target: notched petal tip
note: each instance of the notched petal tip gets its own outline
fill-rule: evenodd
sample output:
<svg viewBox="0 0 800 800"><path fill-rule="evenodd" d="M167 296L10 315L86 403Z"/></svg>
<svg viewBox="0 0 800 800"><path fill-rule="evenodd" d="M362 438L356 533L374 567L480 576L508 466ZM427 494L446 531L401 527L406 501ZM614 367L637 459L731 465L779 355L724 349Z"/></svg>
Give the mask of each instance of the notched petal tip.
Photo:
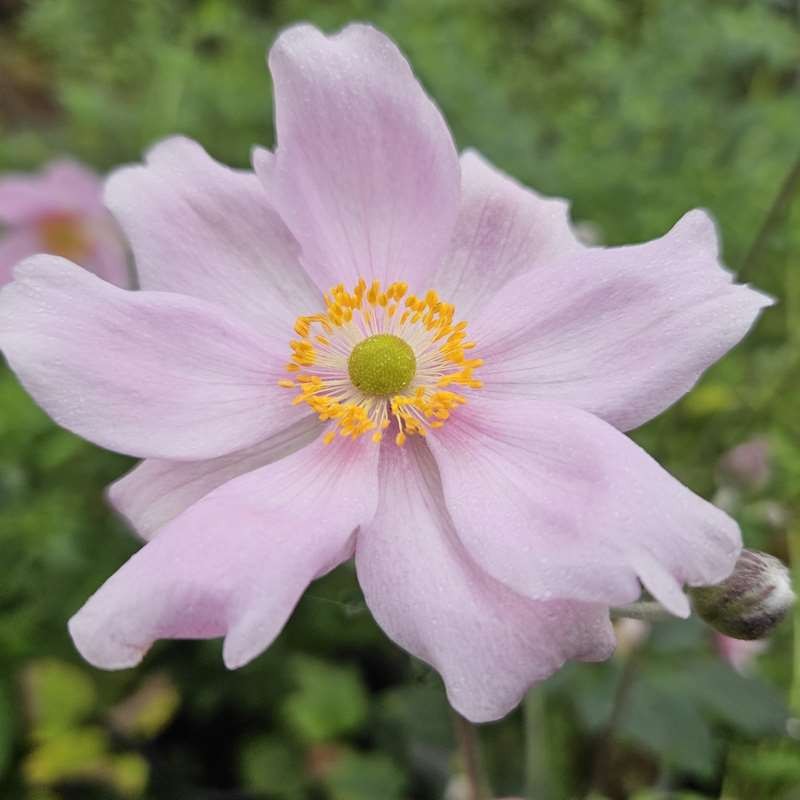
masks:
<svg viewBox="0 0 800 800"><path fill-rule="evenodd" d="M85 660L96 668L113 671L132 668L139 664L152 643L142 646L138 646L118 640L104 632L103 627L85 606L68 621L68 629L76 649Z"/></svg>
<svg viewBox="0 0 800 800"><path fill-rule="evenodd" d="M251 162L253 170L262 182L268 186L271 182L275 159L274 155L269 149L256 145L251 148Z"/></svg>

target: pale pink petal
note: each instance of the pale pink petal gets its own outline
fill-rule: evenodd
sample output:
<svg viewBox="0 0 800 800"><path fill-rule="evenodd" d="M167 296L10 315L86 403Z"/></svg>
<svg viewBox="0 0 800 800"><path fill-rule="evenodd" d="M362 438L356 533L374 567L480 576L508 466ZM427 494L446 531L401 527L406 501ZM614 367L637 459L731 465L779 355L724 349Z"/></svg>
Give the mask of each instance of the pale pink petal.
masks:
<svg viewBox="0 0 800 800"><path fill-rule="evenodd" d="M288 343L296 316L321 310L322 298L299 264L297 244L271 205L268 194L255 174L230 169L211 159L198 144L180 136L160 142L148 153L146 165L119 169L107 179L105 199L131 241L141 288L177 292L219 303L263 331Z"/></svg>
<svg viewBox="0 0 800 800"><path fill-rule="evenodd" d="M224 660L229 668L241 667L265 649L280 631L306 586L352 554L352 530L375 512L377 492L377 450L370 443L340 439L327 447L319 441L281 460L228 482L185 511L149 542L94 594L70 622L70 631L80 652L89 662L101 668L118 669L136 665L155 640L165 638L212 638L225 635Z"/></svg>
<svg viewBox="0 0 800 800"><path fill-rule="evenodd" d="M443 677L451 705L470 720L481 722L500 718L515 707L531 684L549 676L568 659L603 660L613 651L614 639L606 607L566 601L536 602L520 596L486 574L465 552L444 506L440 480L429 450L420 440L410 440L403 449L390 445L382 447L380 470L380 500L375 520L361 527L355 544L358 575L367 603L378 622L397 643L438 670ZM486 531L486 536L497 536L497 531Z"/></svg>
<svg viewBox="0 0 800 800"><path fill-rule="evenodd" d="M354 284L359 277L387 281L404 280L414 288L427 286L449 242L457 212L459 192L459 165L452 139L442 116L416 80L407 61L387 37L367 25L351 25L330 38L306 24L284 31L270 52L269 64L274 80L277 141L272 187L279 212L302 245L304 264L323 290L339 283Z"/></svg>
<svg viewBox="0 0 800 800"><path fill-rule="evenodd" d="M561 199L546 197L524 187L508 176L495 169L476 152L467 150L461 157L461 198L459 214L447 257L440 266L431 285L446 301L455 305L459 318L470 319L477 308L513 278L531 271L548 269L558 260L584 249L571 229L568 203Z"/></svg>
<svg viewBox="0 0 800 800"><path fill-rule="evenodd" d="M274 154L267 149L259 146L254 146L251 152L251 161L254 171L269 193L272 190L273 172L275 161Z"/></svg>
<svg viewBox="0 0 800 800"><path fill-rule="evenodd" d="M273 342L225 313L220 307L195 298L163 292L131 292L118 289L62 258L35 255L16 269L16 280L0 291L0 349L33 397L59 424L104 447L142 457L182 459L209 458L248 447L281 430L303 415L277 383L283 372L285 353L273 350Z"/></svg>
<svg viewBox="0 0 800 800"><path fill-rule="evenodd" d="M237 477L285 457L305 446L318 436L322 425L317 416L306 416L289 427L251 448L213 459L197 461L170 461L148 458L109 488L109 498L116 509L125 516L142 538L149 539L168 522L211 491Z"/></svg>
<svg viewBox="0 0 800 800"><path fill-rule="evenodd" d="M82 265L101 278L123 289L132 288L134 284L133 276L122 234L117 228L111 216L107 214L89 223L89 230L92 236L93 251Z"/></svg>
<svg viewBox="0 0 800 800"><path fill-rule="evenodd" d="M0 235L0 287L13 279L13 268L26 258L39 252L43 249L39 238L35 230L25 227L17 229L12 229Z"/></svg>
<svg viewBox="0 0 800 800"><path fill-rule="evenodd" d="M42 217L55 213L80 215L95 213L101 206L101 181L97 175L79 163L65 159L52 162L40 173L32 174L14 173L0 176L0 223L16 226L34 222Z"/></svg>
<svg viewBox="0 0 800 800"><path fill-rule="evenodd" d="M471 337L479 344L476 353L486 360L481 372L486 392L498 396L545 400L567 404L592 412L624 431L634 428L660 413L688 391L706 368L741 340L771 298L742 285L733 284L729 273L720 267L714 224L703 211L689 212L665 237L640 245L607 249L586 248L544 269L536 269L508 283L470 324Z"/></svg>
<svg viewBox="0 0 800 800"><path fill-rule="evenodd" d="M622 605L636 600L640 593L639 580L669 611L687 617L690 608L680 586L716 584L732 571L741 545L738 526L730 517L680 484L630 439L600 419L578 409L539 402L492 402L477 398L464 407L429 441L441 471L446 501L461 540L474 559L491 574L519 592L538 599L562 598Z"/></svg>

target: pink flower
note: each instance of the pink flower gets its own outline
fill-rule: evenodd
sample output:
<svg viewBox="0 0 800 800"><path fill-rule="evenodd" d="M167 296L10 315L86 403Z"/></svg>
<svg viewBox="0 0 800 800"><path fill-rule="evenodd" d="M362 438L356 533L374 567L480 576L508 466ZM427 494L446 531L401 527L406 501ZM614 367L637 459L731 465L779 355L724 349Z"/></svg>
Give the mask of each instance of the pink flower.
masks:
<svg viewBox="0 0 800 800"><path fill-rule="evenodd" d="M768 648L768 641L763 639L751 640L744 640L732 638L714 631L714 645L719 655L734 669L741 674L747 674L751 672L754 660Z"/></svg>
<svg viewBox="0 0 800 800"><path fill-rule="evenodd" d="M525 690L570 659L605 660L615 644L607 608L637 600L642 585L678 616L690 613L681 585L716 583L731 571L740 548L739 529L729 517L682 486L622 433L663 411L691 387L705 368L741 339L769 299L734 282L720 265L714 225L704 212L692 211L660 240L614 249L586 248L571 232L566 203L528 191L471 151L459 158L445 123L391 40L366 25L352 25L331 38L303 25L284 32L270 53L277 117L278 150L254 152L255 175L226 169L192 142L177 137L155 146L144 165L122 169L110 178L105 197L132 241L143 291L123 292L60 259L41 255L26 262L0 300L0 345L26 387L59 423L100 445L146 459L111 489L111 500L149 542L90 599L69 625L78 649L95 665L111 669L135 666L156 639L225 637L223 657L231 669L247 663L275 639L308 584L354 554L359 580L373 615L392 639L442 673L452 706L474 721L497 719L516 705Z"/></svg>
<svg viewBox="0 0 800 800"><path fill-rule="evenodd" d="M754 437L734 447L725 453L718 464L718 478L722 484L730 484L741 489L752 491L757 491L764 488L771 478L771 455L769 441L764 437Z"/></svg>
<svg viewBox="0 0 800 800"><path fill-rule="evenodd" d="M68 258L93 272L100 277L122 287L130 287L130 276L125 247L113 219L102 204L102 181L91 171L75 161L61 160L49 163L39 175L10 174L0 177L0 286L11 280L13 267L26 257L43 252Z"/></svg>

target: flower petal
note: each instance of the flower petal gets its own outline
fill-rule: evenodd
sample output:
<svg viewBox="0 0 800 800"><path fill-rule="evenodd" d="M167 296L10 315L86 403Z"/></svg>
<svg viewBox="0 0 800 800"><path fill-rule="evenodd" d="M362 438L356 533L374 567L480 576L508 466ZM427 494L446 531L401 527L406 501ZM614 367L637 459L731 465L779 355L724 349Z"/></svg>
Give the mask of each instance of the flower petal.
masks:
<svg viewBox="0 0 800 800"><path fill-rule="evenodd" d="M17 229L13 229L4 234L0 240L0 287L12 280L14 267L26 258L42 250L43 248L39 238L35 231L26 227L22 227Z"/></svg>
<svg viewBox="0 0 800 800"><path fill-rule="evenodd" d="M241 667L265 649L280 631L306 586L352 554L352 530L375 512L377 492L377 450L368 443L339 440L326 448L320 440L289 456L221 486L172 521L121 568L90 599L70 622L70 631L81 654L96 667L118 669L136 665L155 640L165 638L211 638L225 635L224 659L229 668Z"/></svg>
<svg viewBox="0 0 800 800"><path fill-rule="evenodd" d="M549 267L557 260L584 249L571 229L568 204L565 200L543 196L523 186L493 167L476 151L466 151L461 158L461 200L458 219L448 255L437 272L432 287L456 307L460 318L470 319L473 311L515 277L537 269Z"/></svg>
<svg viewBox="0 0 800 800"><path fill-rule="evenodd" d="M50 162L39 174L12 173L0 177L0 222L14 227L34 222L44 216L55 213L61 214L94 215L102 208L100 178L93 172L79 163L66 159Z"/></svg>
<svg viewBox="0 0 800 800"><path fill-rule="evenodd" d="M619 605L635 601L640 593L639 579L661 603L678 616L688 616L689 606L680 586L713 584L725 578L733 568L741 545L738 526L730 517L680 484L630 439L600 419L578 409L539 402L493 402L482 399L462 408L436 436L428 437L442 476L446 501L461 540L473 558L493 576L519 592L538 599L562 598Z"/></svg>
<svg viewBox="0 0 800 800"><path fill-rule="evenodd" d="M148 153L145 166L123 167L109 177L105 193L106 201L125 230L133 249L142 289L178 292L218 303L265 332L287 341L297 315L321 309L322 298L299 264L297 244L270 204L267 192L254 174L230 169L213 160L197 143L182 137L173 137L158 144Z"/></svg>
<svg viewBox="0 0 800 800"><path fill-rule="evenodd" d="M85 264L81 264L101 278L123 289L133 288L134 283L132 273L122 235L110 215L106 212L105 218L95 220L90 229L93 236L93 251Z"/></svg>
<svg viewBox="0 0 800 800"><path fill-rule="evenodd" d="M283 372L284 353L272 351L272 342L229 316L219 307L191 297L160 292L130 292L116 288L66 260L52 256L34 256L16 269L16 280L0 291L0 348L28 391L59 424L102 446L136 456L179 459L211 458L250 446L278 432L303 415L277 383Z"/></svg>
<svg viewBox="0 0 800 800"><path fill-rule="evenodd" d="M109 488L109 497L114 507L125 516L140 536L147 540L157 533L164 525L213 490L235 478L283 458L307 445L318 436L322 425L317 416L308 416L299 420L285 430L250 448L213 459L198 461L173 461L150 459L144 461Z"/></svg>
<svg viewBox="0 0 800 800"><path fill-rule="evenodd" d="M592 412L624 431L635 428L665 410L692 387L704 370L742 339L770 298L745 286L733 284L729 273L720 267L714 223L703 211L687 213L665 237L640 245L607 249L589 247L547 268L533 271L507 284L470 326L471 337L480 344L479 355L486 360L480 376L488 393L498 396L517 396L568 404Z"/></svg>
<svg viewBox="0 0 800 800"><path fill-rule="evenodd" d="M284 31L270 52L269 63L274 82L278 147L273 168L274 190L278 210L303 248L303 263L324 291L339 283L354 284L359 277L384 281L404 280L416 290L424 291L450 239L457 211L459 192L459 165L452 139L441 114L423 91L403 56L389 39L368 25L351 25L330 38L306 24Z"/></svg>
<svg viewBox="0 0 800 800"><path fill-rule="evenodd" d="M518 595L482 571L464 551L445 508L439 476L428 447L418 440L410 440L404 448L383 446L380 465L380 501L375 520L362 526L357 536L356 561L358 576L367 602L380 626L400 645L441 672L452 707L476 723L500 718L515 707L531 684L550 676L566 659L601 660L609 656L615 644L606 608L568 601L536 602Z"/></svg>

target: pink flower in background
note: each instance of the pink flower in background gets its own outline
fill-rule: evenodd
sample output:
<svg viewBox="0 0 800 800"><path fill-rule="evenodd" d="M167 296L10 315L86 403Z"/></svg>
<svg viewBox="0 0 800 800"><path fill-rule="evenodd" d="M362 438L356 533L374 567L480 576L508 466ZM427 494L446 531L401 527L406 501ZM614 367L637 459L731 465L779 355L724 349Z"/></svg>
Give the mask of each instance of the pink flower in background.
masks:
<svg viewBox="0 0 800 800"><path fill-rule="evenodd" d="M446 124L391 41L370 27L357 24L330 38L305 25L285 31L272 50L278 148L254 153L255 175L225 168L186 138L157 144L143 165L122 169L110 178L105 196L133 245L143 291L122 291L55 257L29 259L0 297L0 345L25 386L60 424L103 446L146 459L111 489L111 499L148 543L96 593L70 623L75 643L89 662L108 669L135 666L156 639L225 637L223 656L229 668L246 664L274 640L309 583L353 555L366 602L389 637L442 673L452 706L474 721L497 719L515 706L527 688L569 659L604 660L615 644L607 608L636 600L643 586L678 616L690 613L681 585L716 583L731 571L740 548L739 529L729 517L682 486L622 433L651 419L688 391L702 372L745 334L769 298L734 282L719 263L715 227L705 212L689 212L666 236L645 244L609 249L585 247L570 230L567 203L525 189L471 151L458 156Z"/></svg>
<svg viewBox="0 0 800 800"><path fill-rule="evenodd" d="M771 472L771 455L769 441L764 437L754 437L734 447L725 453L718 464L718 480L724 484L731 484L736 488L752 491L762 490L770 480Z"/></svg>
<svg viewBox="0 0 800 800"><path fill-rule="evenodd" d="M18 174L0 175L0 285L11 281L13 267L23 259L37 253L47 253L65 257L90 270L103 279L122 287L130 287L130 276L126 252L119 230L102 202L102 181L91 171L74 161L62 160L49 163L38 175Z"/></svg>
<svg viewBox="0 0 800 800"><path fill-rule="evenodd" d="M756 657L765 651L768 646L768 640L747 640L737 639L714 632L714 644L719 655L734 669L741 674L748 674L751 670Z"/></svg>

